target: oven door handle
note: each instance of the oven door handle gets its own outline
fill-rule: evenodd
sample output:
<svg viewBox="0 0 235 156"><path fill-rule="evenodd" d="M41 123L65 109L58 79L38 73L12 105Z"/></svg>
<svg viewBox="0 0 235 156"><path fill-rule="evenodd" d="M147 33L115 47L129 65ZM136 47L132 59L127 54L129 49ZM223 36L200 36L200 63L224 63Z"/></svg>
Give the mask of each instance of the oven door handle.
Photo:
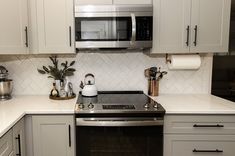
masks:
<svg viewBox="0 0 235 156"><path fill-rule="evenodd" d="M132 35L130 43L131 45L135 45L136 37L136 17L134 13L131 13L132 27Z"/></svg>
<svg viewBox="0 0 235 156"><path fill-rule="evenodd" d="M164 121L163 120L163 119L152 118L144 119L133 118L129 119L107 118L76 118L76 126L88 126L105 127L126 127L143 126L162 126Z"/></svg>

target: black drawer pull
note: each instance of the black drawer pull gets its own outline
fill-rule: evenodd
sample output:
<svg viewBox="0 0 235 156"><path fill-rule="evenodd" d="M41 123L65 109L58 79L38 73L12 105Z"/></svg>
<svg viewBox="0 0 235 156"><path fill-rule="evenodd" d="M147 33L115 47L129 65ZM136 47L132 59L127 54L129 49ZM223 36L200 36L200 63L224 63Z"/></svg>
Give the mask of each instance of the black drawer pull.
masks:
<svg viewBox="0 0 235 156"><path fill-rule="evenodd" d="M225 126L223 125L218 124L214 125L200 125L194 124L193 127L217 127L220 128Z"/></svg>
<svg viewBox="0 0 235 156"><path fill-rule="evenodd" d="M70 124L68 128L69 134L69 147L71 147L71 128Z"/></svg>
<svg viewBox="0 0 235 156"><path fill-rule="evenodd" d="M17 156L21 156L21 140L20 135L17 135L19 136L14 139L18 140L18 143L19 153L15 155Z"/></svg>
<svg viewBox="0 0 235 156"><path fill-rule="evenodd" d="M219 149L213 150L200 150L194 149L193 152L196 153L204 153L202 152L207 153L222 153L224 151L222 150L217 150Z"/></svg>

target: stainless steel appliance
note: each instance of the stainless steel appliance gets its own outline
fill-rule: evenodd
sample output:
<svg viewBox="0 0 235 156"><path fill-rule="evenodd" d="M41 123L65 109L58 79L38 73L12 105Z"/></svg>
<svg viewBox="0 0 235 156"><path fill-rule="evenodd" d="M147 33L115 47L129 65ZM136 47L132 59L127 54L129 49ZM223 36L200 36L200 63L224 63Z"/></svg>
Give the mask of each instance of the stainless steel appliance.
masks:
<svg viewBox="0 0 235 156"><path fill-rule="evenodd" d="M11 95L13 87L13 81L9 79L8 78L8 71L4 66L0 66L0 101L2 100L6 100L11 99Z"/></svg>
<svg viewBox="0 0 235 156"><path fill-rule="evenodd" d="M92 98L84 97L80 95L78 99L75 112L76 112L76 144L77 156L118 156L163 156L163 123L165 111L161 104L157 103L140 91L114 91L110 92L99 92L98 96Z"/></svg>
<svg viewBox="0 0 235 156"><path fill-rule="evenodd" d="M132 49L141 48L152 48L153 18L153 5L101 5L97 6L87 5L76 5L75 8L75 24L76 44L76 48L80 49L95 48L128 48Z"/></svg>

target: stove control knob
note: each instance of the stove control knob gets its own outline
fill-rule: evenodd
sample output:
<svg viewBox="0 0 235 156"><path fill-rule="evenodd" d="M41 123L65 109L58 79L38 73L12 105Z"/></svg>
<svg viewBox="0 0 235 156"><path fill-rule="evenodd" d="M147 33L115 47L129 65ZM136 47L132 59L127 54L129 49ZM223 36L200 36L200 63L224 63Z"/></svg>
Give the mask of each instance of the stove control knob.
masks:
<svg viewBox="0 0 235 156"><path fill-rule="evenodd" d="M156 109L158 109L158 103L154 103L153 107Z"/></svg>
<svg viewBox="0 0 235 156"><path fill-rule="evenodd" d="M94 106L91 102L88 106L89 109L93 109L94 107Z"/></svg>
<svg viewBox="0 0 235 156"><path fill-rule="evenodd" d="M147 102L144 106L145 109L148 109L150 107L148 103Z"/></svg>
<svg viewBox="0 0 235 156"><path fill-rule="evenodd" d="M83 103L81 103L78 105L79 109L83 109L85 107Z"/></svg>

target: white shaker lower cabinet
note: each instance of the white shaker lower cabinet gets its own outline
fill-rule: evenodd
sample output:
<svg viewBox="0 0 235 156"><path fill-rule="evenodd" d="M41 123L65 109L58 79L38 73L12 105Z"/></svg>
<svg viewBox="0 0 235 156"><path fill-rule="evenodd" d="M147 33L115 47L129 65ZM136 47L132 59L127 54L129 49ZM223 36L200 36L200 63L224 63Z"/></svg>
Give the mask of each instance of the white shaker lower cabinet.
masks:
<svg viewBox="0 0 235 156"><path fill-rule="evenodd" d="M213 156L217 155L222 156L234 156L235 150L235 131L234 133L235 125L235 115L166 115L164 123L164 156Z"/></svg>
<svg viewBox="0 0 235 156"><path fill-rule="evenodd" d="M54 115L50 115L52 116L32 116L33 134L33 146L34 156L75 156L75 137L74 116L70 115L66 116Z"/></svg>
<svg viewBox="0 0 235 156"><path fill-rule="evenodd" d="M24 118L20 120L13 128L13 150L14 155L21 156L26 156L25 151L26 147L25 140L25 135L24 122Z"/></svg>
<svg viewBox="0 0 235 156"><path fill-rule="evenodd" d="M24 54L28 53L28 10L28 0L1 0L0 3L0 11L1 9L0 18L0 54Z"/></svg>
<svg viewBox="0 0 235 156"><path fill-rule="evenodd" d="M11 128L5 135L0 138L0 156L8 156L12 154L13 154L13 133Z"/></svg>

